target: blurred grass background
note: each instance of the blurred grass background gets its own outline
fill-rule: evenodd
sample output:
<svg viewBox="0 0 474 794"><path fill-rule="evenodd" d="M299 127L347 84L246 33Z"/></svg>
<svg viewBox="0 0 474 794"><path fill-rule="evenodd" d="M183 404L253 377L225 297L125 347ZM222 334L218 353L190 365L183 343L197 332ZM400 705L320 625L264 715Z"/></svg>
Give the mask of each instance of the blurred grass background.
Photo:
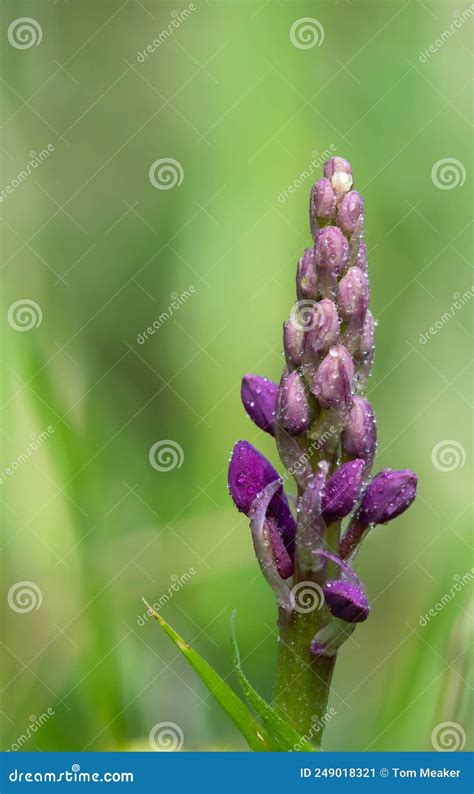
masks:
<svg viewBox="0 0 474 794"><path fill-rule="evenodd" d="M165 616L224 676L230 674L229 615L237 607L241 649L249 677L265 696L270 694L275 654L275 609L254 561L247 521L233 509L226 491L226 466L234 440L246 436L277 464L272 440L251 426L239 404L240 376L250 370L278 380L281 369L281 326L292 302L295 261L309 241L307 205L312 178L280 196L329 147L352 162L357 186L365 194L373 311L378 319L376 364L368 392L379 418L379 466L410 467L420 474L420 496L410 512L370 537L358 563L373 605L372 615L340 652L331 704L337 713L327 727L325 749L431 750L431 731L441 721L456 720L468 735L467 586L423 628L418 621L471 567L469 504L472 315L469 300L423 345L420 338L472 284L470 257L472 19L467 19L424 63L419 56L465 9L451 3L393 2L203 2L143 64L136 57L187 5L146 0L83 2L3 1L1 184L7 186L34 153L51 144L55 151L1 203L3 292L2 349L2 471L50 424L55 432L1 485L3 582L2 747L7 750L48 707L55 713L23 749L62 750L148 748L148 731L160 720L181 725L187 750L244 749L241 738L155 624L140 625L141 595L156 602L180 576L193 569L189 580L162 609ZM36 18L44 32L40 45L18 50L6 41L8 25L20 16ZM169 190L155 190L147 176L152 163L163 156L178 160L185 174L181 185ZM157 472L147 460L151 445L162 439L171 439L183 447L184 464L169 472ZM22 334L7 323L8 306L25 297L40 304L42 325ZM44 595L41 608L21 615L8 607L7 595L14 582L35 582ZM326 33L320 46L296 49L288 36L294 19L316 17ZM449 190L438 189L430 176L435 162L454 157L466 169L465 183ZM432 447L454 439L465 452L465 464L444 472L432 465ZM196 292L141 346L136 339L190 285Z"/></svg>

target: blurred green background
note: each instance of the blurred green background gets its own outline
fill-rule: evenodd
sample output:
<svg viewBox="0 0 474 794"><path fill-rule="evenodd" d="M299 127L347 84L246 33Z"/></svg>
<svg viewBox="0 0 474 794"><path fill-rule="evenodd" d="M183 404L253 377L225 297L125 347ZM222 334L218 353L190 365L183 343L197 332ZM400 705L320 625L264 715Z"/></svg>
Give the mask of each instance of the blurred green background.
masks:
<svg viewBox="0 0 474 794"><path fill-rule="evenodd" d="M309 189L321 171L320 153L329 150L349 159L365 199L373 310L378 320L376 363L367 394L376 408L380 440L378 466L410 467L420 474L420 495L411 511L369 538L358 562L374 610L342 650L335 675L325 745L328 750L432 750L431 733L441 722L456 721L469 739L468 591L473 561L470 548L471 381L472 333L471 214L472 20L458 4L425 2L203 2L187 5L143 0L84 2L4 1L2 5L1 121L2 415L1 481L3 586L2 749L8 749L46 712L49 719L21 745L28 750L149 749L148 734L157 722L174 722L183 729L185 750L246 749L243 740L157 625L143 619L142 595L154 602L172 592L162 614L225 676L230 675L229 615L236 607L241 648L248 675L264 696L270 695L276 645L274 604L254 560L247 520L234 509L226 491L226 467L234 440L248 437L278 466L272 439L251 426L239 403L240 375L253 371L278 380L282 368L281 325L292 306L295 262L309 240L307 209ZM182 466L161 472L149 464L150 447L168 439L182 448ZM43 31L37 46L13 47L7 34L12 21L31 16ZM21 332L8 319L9 306L28 298L41 308L42 324ZM154 188L148 170L160 158L180 163L182 182L166 190ZM11 608L12 588L20 581L34 583L43 595L40 608L22 612ZM318 20L317 40L312 47L294 47L289 34L292 23L307 16ZM29 161L50 144L47 157L11 190L4 192ZM467 581L424 626L420 620L462 577ZM171 25L172 31L146 59L136 56ZM165 312L157 331L141 345L136 338ZM29 444L50 426L54 428L30 455ZM170 302L187 289L190 296L169 312Z"/></svg>

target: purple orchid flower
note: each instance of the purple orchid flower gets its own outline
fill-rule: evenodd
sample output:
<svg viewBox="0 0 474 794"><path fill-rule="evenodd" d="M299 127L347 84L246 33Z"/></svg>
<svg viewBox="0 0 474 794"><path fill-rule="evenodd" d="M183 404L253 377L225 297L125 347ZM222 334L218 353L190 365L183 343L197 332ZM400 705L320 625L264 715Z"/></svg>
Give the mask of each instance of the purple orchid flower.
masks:
<svg viewBox="0 0 474 794"><path fill-rule="evenodd" d="M238 441L234 447L228 471L228 489L237 508L248 516L257 497L269 484L280 481L279 475L267 459L247 441ZM281 556L281 548L277 541L275 533L280 535L285 548L290 554L293 550L296 526L281 484L268 504L266 518L269 523L269 531L274 541L273 545L276 557ZM293 572L288 573L288 562L284 560L285 579Z"/></svg>
<svg viewBox="0 0 474 794"><path fill-rule="evenodd" d="M242 403L257 427L274 436L280 458L297 485L295 522L279 476L267 459L245 440L236 443L229 466L229 490L237 508L249 517L255 552L263 574L274 591L280 611L280 644L275 700L279 708L298 729L306 730L315 712L324 713L331 675L338 649L359 622L366 620L371 610L362 584L350 564L371 526L392 521L409 507L416 497L417 477L411 470L383 470L370 480L377 444L375 412L363 393L373 365L375 321L369 309L370 293L367 250L364 240L364 199L353 187L352 165L337 155L326 162L323 177L316 182L310 193L310 230L315 245L304 250L296 269L296 302L282 332L286 364L279 385L257 375L246 375L242 382ZM298 607L297 591L302 588L316 596L314 613ZM301 671L305 671L305 684L300 682ZM311 681L318 700L315 706Z"/></svg>

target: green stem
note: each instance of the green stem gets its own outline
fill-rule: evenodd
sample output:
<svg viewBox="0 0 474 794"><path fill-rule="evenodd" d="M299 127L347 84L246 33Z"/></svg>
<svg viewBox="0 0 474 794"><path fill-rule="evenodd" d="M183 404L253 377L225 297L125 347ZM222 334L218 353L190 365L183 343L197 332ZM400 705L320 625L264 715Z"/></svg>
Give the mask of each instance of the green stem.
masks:
<svg viewBox="0 0 474 794"><path fill-rule="evenodd" d="M310 653L310 644L315 634L321 626L321 614L319 610L314 610L308 613L293 611L289 613L281 609L279 615L279 643L276 676L273 695L273 704L294 726L300 733L305 735L316 747L320 746L324 725L323 717L326 713L331 681L336 655L329 657L325 656L313 657Z"/></svg>

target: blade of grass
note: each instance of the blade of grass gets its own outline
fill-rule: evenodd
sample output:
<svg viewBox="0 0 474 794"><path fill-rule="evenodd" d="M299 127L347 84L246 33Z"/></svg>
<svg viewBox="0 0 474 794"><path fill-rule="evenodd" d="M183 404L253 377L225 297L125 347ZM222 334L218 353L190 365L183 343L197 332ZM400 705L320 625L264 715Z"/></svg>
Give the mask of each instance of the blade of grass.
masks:
<svg viewBox="0 0 474 794"><path fill-rule="evenodd" d="M257 751L270 751L276 749L267 730L257 721L246 705L233 690L221 677L164 619L160 614L143 599L150 615L152 615L181 652L209 690L243 735L252 750Z"/></svg>
<svg viewBox="0 0 474 794"><path fill-rule="evenodd" d="M235 624L236 610L231 614L231 644L233 659L237 676L245 698L256 712L271 735L275 748L280 751L307 751L316 752L315 748L290 725L274 708L270 706L251 684L243 672L238 645L236 637Z"/></svg>

